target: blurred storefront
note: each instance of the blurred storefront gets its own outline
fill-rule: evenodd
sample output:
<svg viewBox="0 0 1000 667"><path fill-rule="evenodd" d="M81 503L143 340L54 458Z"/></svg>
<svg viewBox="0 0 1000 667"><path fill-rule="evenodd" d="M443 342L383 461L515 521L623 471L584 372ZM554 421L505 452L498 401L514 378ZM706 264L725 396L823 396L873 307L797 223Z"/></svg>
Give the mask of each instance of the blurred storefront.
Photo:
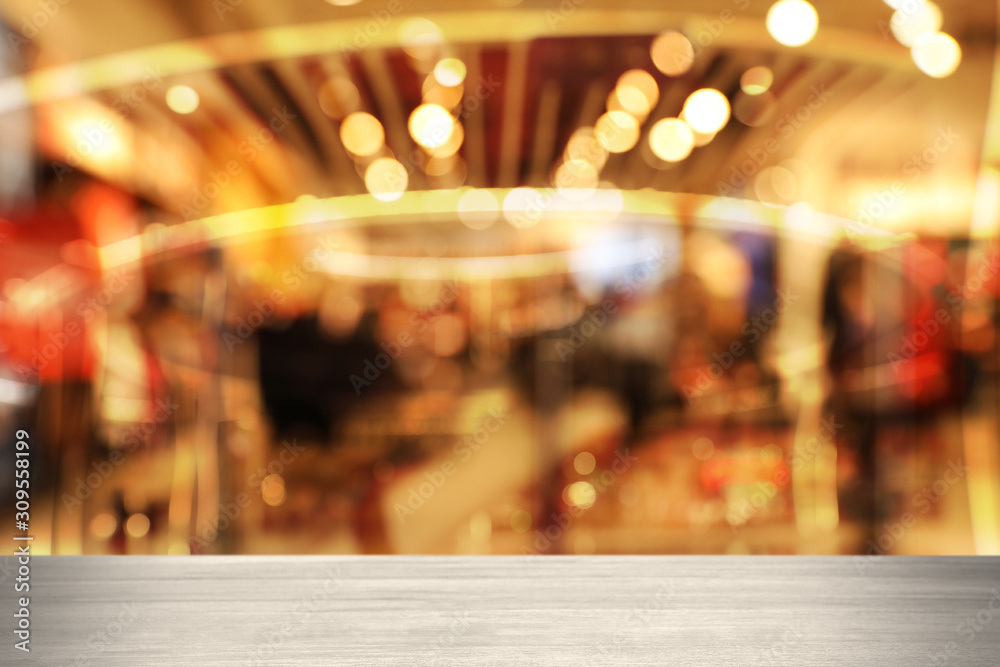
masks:
<svg viewBox="0 0 1000 667"><path fill-rule="evenodd" d="M6 0L0 12L11 47L0 60L0 440L8 457L18 427L32 433L36 550L54 553L473 553L516 554L669 553L1000 554L1000 433L997 420L1000 193L996 8L988 2L716 2L320 1L283 6L251 0L208 3L110 2L101 16L70 2L43 16L29 0Z"/></svg>

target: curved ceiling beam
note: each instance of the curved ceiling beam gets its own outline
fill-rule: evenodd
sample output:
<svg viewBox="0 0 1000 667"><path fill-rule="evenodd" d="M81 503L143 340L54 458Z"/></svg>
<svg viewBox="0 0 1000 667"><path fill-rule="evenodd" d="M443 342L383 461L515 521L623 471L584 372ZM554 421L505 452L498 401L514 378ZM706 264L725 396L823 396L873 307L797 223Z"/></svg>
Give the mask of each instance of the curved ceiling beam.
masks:
<svg viewBox="0 0 1000 667"><path fill-rule="evenodd" d="M357 26L365 24L362 18L273 27L187 39L98 57L66 65L45 68L0 80L0 113L27 106L142 82L151 72L171 76L251 62L309 56L353 48ZM552 21L552 10L491 10L422 14L438 26L447 42L455 43L521 42L546 37L601 36L653 34L664 30L690 27L689 34L697 35L706 20L714 20L717 16L663 11L636 11L616 13L610 18L608 10L579 7L561 22ZM815 39L797 51L805 55L839 61L873 64L889 69L914 70L908 49L872 35L838 28L821 28ZM762 20L737 16L709 42L715 48L785 49L770 38ZM372 34L364 48L398 47L397 26L392 23ZM410 15L401 14L395 18L399 25Z"/></svg>
<svg viewBox="0 0 1000 667"><path fill-rule="evenodd" d="M310 228L334 230L413 224L456 219L458 202L465 190L408 191L394 202L378 202L368 194L334 197L323 200L310 200L232 212L156 229L155 234L141 234L98 249L104 271L127 267L148 257L210 242L226 244L283 229ZM723 229L742 228L782 229L786 235L802 235L817 242L835 244L846 236L874 248L899 243L910 235L895 234L816 211L764 205L755 201L675 192L599 190L600 197L585 204L561 197L554 190L536 189L537 201L527 201L519 207L524 219L536 224L547 219L578 219L582 211L593 215L596 221L622 215L635 216L648 223L674 224L680 211L693 210L703 226ZM497 257L476 257L442 261L441 272L455 278L455 270L463 277L479 277L485 261L496 274L490 277L524 277L546 274L568 256L563 252ZM398 278L408 275L410 258L378 257L378 266L359 264L367 255L344 253L343 274L369 278ZM511 189L487 189L499 203L505 200ZM427 258L419 258L425 267ZM508 224L501 219L496 224Z"/></svg>

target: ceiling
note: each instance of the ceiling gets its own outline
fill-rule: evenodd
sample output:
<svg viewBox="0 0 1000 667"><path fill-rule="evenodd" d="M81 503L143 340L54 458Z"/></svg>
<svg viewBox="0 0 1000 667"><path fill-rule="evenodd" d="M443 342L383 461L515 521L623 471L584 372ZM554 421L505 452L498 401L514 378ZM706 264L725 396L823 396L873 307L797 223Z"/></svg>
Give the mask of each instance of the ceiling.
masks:
<svg viewBox="0 0 1000 667"><path fill-rule="evenodd" d="M23 78L24 99L33 106L38 147L56 174L75 152L74 118L108 119L129 149L123 159L102 164L80 156L80 170L123 185L170 220L290 202L302 196L329 197L364 193L363 160L358 165L341 142L338 119L324 112L322 85L334 77L348 77L359 93L358 108L374 115L384 124L387 150L409 168L409 188L548 186L571 133L598 120L618 77L629 68L644 69L655 76L661 93L634 149L610 157L599 178L610 187L758 197L752 177L765 166L795 164L803 167L793 198L838 215L856 217L864 198L902 178L909 159L923 153L947 127L958 139L918 173L912 192L931 192L942 209L967 224L987 126L997 12L993 3L941 1L945 24L963 46L963 65L949 79L930 79L914 66L906 49L882 34L892 10L878 1L816 2L822 26L816 40L798 50L780 46L769 37L762 21L770 2L589 2L553 10L549 4L405 0L338 7L322 2L273 3L255 0L100 2L70 0L38 28ZM447 40L442 52L465 61L468 71L460 115L465 132L460 164L445 178L425 175L422 154L407 132L406 118L420 103L424 74L398 46L398 26L417 15L432 18ZM678 115L686 97L697 88L716 87L738 106L742 73L761 64L774 72L768 119L751 127L736 117L708 144L672 166L650 155L648 131L657 119ZM689 73L673 79L658 72L648 54L652 38L664 29L679 29L703 44ZM196 113L181 116L168 109L164 92L178 82L194 87L202 99ZM7 0L1 10L8 25L17 27L38 8L34 0ZM386 17L364 49L343 49L376 16ZM939 225L939 210L929 205L916 212L915 225ZM279 109L289 122L268 141L259 140ZM758 166L746 162L767 145L766 161ZM798 112L807 120L781 124L781 119ZM816 91L825 91L827 99L816 105ZM217 194L209 184L227 181ZM20 104L8 95L8 110ZM0 90L13 90L7 78Z"/></svg>

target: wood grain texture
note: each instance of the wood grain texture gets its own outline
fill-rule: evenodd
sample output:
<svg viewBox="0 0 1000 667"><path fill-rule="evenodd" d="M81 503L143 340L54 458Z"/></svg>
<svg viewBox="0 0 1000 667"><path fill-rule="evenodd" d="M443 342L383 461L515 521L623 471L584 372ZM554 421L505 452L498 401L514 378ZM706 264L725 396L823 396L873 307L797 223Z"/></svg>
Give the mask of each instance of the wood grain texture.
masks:
<svg viewBox="0 0 1000 667"><path fill-rule="evenodd" d="M0 664L145 666L184 665L712 665L879 665L906 666L940 664L954 643L947 665L1000 666L1000 558L711 557L239 557L40 557L31 559L31 654L13 649L13 577L7 573L3 586L3 617L7 619ZM7 557L4 572L15 563Z"/></svg>

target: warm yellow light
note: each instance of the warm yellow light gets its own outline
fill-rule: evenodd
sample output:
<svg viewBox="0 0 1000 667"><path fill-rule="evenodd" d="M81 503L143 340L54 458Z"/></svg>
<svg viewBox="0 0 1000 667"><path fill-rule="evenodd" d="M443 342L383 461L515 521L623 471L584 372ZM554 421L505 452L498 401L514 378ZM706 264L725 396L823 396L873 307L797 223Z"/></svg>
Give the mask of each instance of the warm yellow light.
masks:
<svg viewBox="0 0 1000 667"><path fill-rule="evenodd" d="M493 193L487 190L471 189L461 196L457 204L458 215L461 222L471 229L479 230L487 228L493 224L499 216L499 203Z"/></svg>
<svg viewBox="0 0 1000 667"><path fill-rule="evenodd" d="M171 87L166 91L165 98L168 107L173 111L180 114L189 114L194 112L198 108L200 100L198 93L191 87L184 85L176 85Z"/></svg>
<svg viewBox="0 0 1000 667"><path fill-rule="evenodd" d="M450 87L441 85L437 80L433 72L425 77L422 87L422 94L423 102L437 104L447 109L452 109L463 101L464 90L464 86L460 84Z"/></svg>
<svg viewBox="0 0 1000 667"><path fill-rule="evenodd" d="M464 184L468 174L467 164L461 155L456 154L443 158L431 157L426 166L426 172L430 178L429 183L432 188L439 190L448 190L457 188Z"/></svg>
<svg viewBox="0 0 1000 667"><path fill-rule="evenodd" d="M624 72L618 80L615 91L616 95L624 110L639 118L643 118L651 112L659 100L659 89L654 77L642 69L635 69Z"/></svg>
<svg viewBox="0 0 1000 667"><path fill-rule="evenodd" d="M758 173L754 181L754 192L757 198L765 204L776 205L789 204L797 199L799 185L795 173L783 166L771 166L763 169Z"/></svg>
<svg viewBox="0 0 1000 667"><path fill-rule="evenodd" d="M563 499L569 504L584 509L591 507L596 500L596 491L591 483L583 481L579 481L566 486L563 493Z"/></svg>
<svg viewBox="0 0 1000 667"><path fill-rule="evenodd" d="M519 187L511 190L504 199L502 206L503 216L512 226L522 229L534 226L539 222L546 207L547 201L540 192L532 188L524 187Z"/></svg>
<svg viewBox="0 0 1000 667"><path fill-rule="evenodd" d="M894 12L890 21L890 28L895 38L902 44L909 47L913 46L922 38L933 34L939 31L943 24L943 16L939 7L929 0L924 0L918 3L914 1L906 2Z"/></svg>
<svg viewBox="0 0 1000 667"><path fill-rule="evenodd" d="M489 542L492 532L492 521L488 512L483 511L479 511L472 516L470 520L470 538L473 542L482 543Z"/></svg>
<svg viewBox="0 0 1000 667"><path fill-rule="evenodd" d="M439 27L429 20L421 17L408 18L401 26L398 33L400 42L405 52L412 58L421 60L433 57L439 50L444 40Z"/></svg>
<svg viewBox="0 0 1000 667"><path fill-rule="evenodd" d="M530 513L524 510L517 510L511 514L510 522L512 529L516 532L523 533L530 529L532 522L532 518Z"/></svg>
<svg viewBox="0 0 1000 667"><path fill-rule="evenodd" d="M328 79L321 84L317 92L317 100L321 109L327 116L339 120L358 109L360 102L360 94L352 82L347 77L340 76Z"/></svg>
<svg viewBox="0 0 1000 667"><path fill-rule="evenodd" d="M94 517L90 524L91 532L97 537L101 539L107 539L113 535L117 527L117 522L114 516L109 513L101 513Z"/></svg>
<svg viewBox="0 0 1000 667"><path fill-rule="evenodd" d="M263 479L261 483L261 494L262 498L266 504L276 507L282 505L286 498L286 488L284 479L279 474L270 474Z"/></svg>
<svg viewBox="0 0 1000 667"><path fill-rule="evenodd" d="M773 82L773 74L769 68L762 66L758 66L749 69L741 76L740 85L744 93L754 96L759 95L769 90Z"/></svg>
<svg viewBox="0 0 1000 667"><path fill-rule="evenodd" d="M580 159L563 162L556 170L553 181L560 194L570 199L579 200L586 198L598 184L599 176L597 169L590 162Z"/></svg>
<svg viewBox="0 0 1000 667"><path fill-rule="evenodd" d="M706 134L718 132L728 122L730 115L730 106L728 100L722 93L714 89L706 88L695 91L687 98L682 111L681 118L695 131Z"/></svg>
<svg viewBox="0 0 1000 667"><path fill-rule="evenodd" d="M458 165L458 158L453 154L443 157L431 157L424 165L424 172L430 176L442 176L451 172Z"/></svg>
<svg viewBox="0 0 1000 667"><path fill-rule="evenodd" d="M340 131L340 139L347 150L356 155L363 156L371 156L381 150L384 145L385 137L384 130L379 120L370 114L363 112L355 112L348 115L341 124Z"/></svg>
<svg viewBox="0 0 1000 667"><path fill-rule="evenodd" d="M597 139L593 127L584 127L577 130L571 135L564 152L564 159L568 161L576 159L581 159L591 163L598 170L602 169L608 159L608 152Z"/></svg>
<svg viewBox="0 0 1000 667"><path fill-rule="evenodd" d="M692 452L695 458L701 461L705 461L712 457L714 450L714 444L710 438L702 437L695 440L692 445Z"/></svg>
<svg viewBox="0 0 1000 667"><path fill-rule="evenodd" d="M649 133L649 139L650 147L655 155L666 162L678 162L688 157L693 149L695 140L694 134L686 122L677 118L665 118L654 124Z"/></svg>
<svg viewBox="0 0 1000 667"><path fill-rule="evenodd" d="M717 133L703 133L692 130L692 132L694 139L694 147L701 147L710 143L717 135Z"/></svg>
<svg viewBox="0 0 1000 667"><path fill-rule="evenodd" d="M130 516L126 523L126 530L129 535L135 538L140 538L145 536L148 532L150 528L150 520L145 514L137 513Z"/></svg>
<svg viewBox="0 0 1000 667"><path fill-rule="evenodd" d="M911 50L912 58L919 69L933 78L943 78L948 76L956 70L961 61L961 49L956 40L946 33L936 32L917 41Z"/></svg>
<svg viewBox="0 0 1000 667"><path fill-rule="evenodd" d="M593 536L588 533L576 535L573 544L573 549L575 554L584 555L590 555L595 553L596 549L596 541Z"/></svg>
<svg viewBox="0 0 1000 667"><path fill-rule="evenodd" d="M90 161L105 166L124 162L129 156L129 148L124 141L120 123L112 117L80 115L76 116L67 114L65 122L63 140L67 147L87 147L79 152Z"/></svg>
<svg viewBox="0 0 1000 667"><path fill-rule="evenodd" d="M446 58L439 61L435 66L433 71L433 75L436 81L441 85L447 87L454 87L463 83L467 73L467 69L464 63L460 60L456 58Z"/></svg>
<svg viewBox="0 0 1000 667"><path fill-rule="evenodd" d="M455 122L452 132L448 140L442 145L435 147L430 147L426 149L429 154L435 158L445 158L452 157L460 148L464 140L464 128L460 123Z"/></svg>
<svg viewBox="0 0 1000 667"><path fill-rule="evenodd" d="M574 459L574 468L576 472L582 475L588 475L593 472L596 466L596 459L593 454L586 452L580 452Z"/></svg>
<svg viewBox="0 0 1000 667"><path fill-rule="evenodd" d="M732 110L733 115L741 122L752 127L758 127L769 123L774 117L778 108L775 97L771 91L766 91L757 95L748 95L741 91L736 97L733 103Z"/></svg>
<svg viewBox="0 0 1000 667"><path fill-rule="evenodd" d="M795 47L804 45L812 39L818 30L818 16L813 6L804 0L779 0L769 9L766 20L766 25L769 32L774 39L783 45Z"/></svg>
<svg viewBox="0 0 1000 667"><path fill-rule="evenodd" d="M660 35L653 40L650 51L653 62L659 71L668 76L675 77L681 76L688 72L693 63L695 55L693 45L687 37L677 31L670 31Z"/></svg>
<svg viewBox="0 0 1000 667"><path fill-rule="evenodd" d="M372 196L381 201L387 202L399 199L405 191L408 183L408 175L404 166L398 161L392 158L380 158L373 161L365 171L365 185Z"/></svg>
<svg viewBox="0 0 1000 667"><path fill-rule="evenodd" d="M612 110L600 116L595 124L595 135L599 143L608 151L614 153L620 153L628 151L637 143L639 135L639 124L636 118L624 111Z"/></svg>
<svg viewBox="0 0 1000 667"><path fill-rule="evenodd" d="M408 128L412 138L420 145L426 148L437 148L446 144L450 139L455 127L455 120L445 108L436 104L421 104L411 113L408 124Z"/></svg>
<svg viewBox="0 0 1000 667"><path fill-rule="evenodd" d="M618 86L610 92L606 101L606 108L610 111L623 111L637 118L640 122L644 121L650 112L650 108L644 95L637 89L631 86Z"/></svg>

